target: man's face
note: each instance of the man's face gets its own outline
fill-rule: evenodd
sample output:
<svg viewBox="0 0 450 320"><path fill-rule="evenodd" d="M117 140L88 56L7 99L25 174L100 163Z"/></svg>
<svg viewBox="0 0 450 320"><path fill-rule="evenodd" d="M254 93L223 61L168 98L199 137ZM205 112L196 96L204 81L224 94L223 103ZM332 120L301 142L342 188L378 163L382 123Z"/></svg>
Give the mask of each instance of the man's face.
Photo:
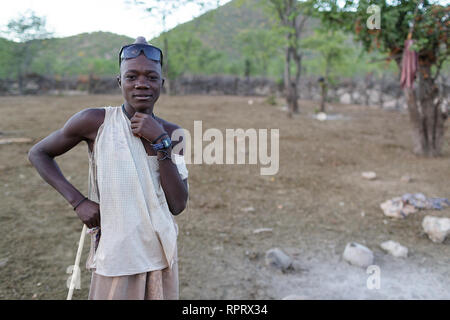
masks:
<svg viewBox="0 0 450 320"><path fill-rule="evenodd" d="M152 108L158 99L160 94L160 91L164 82L161 75L161 65L157 62L147 59L143 53L137 57L132 59L123 60L121 64L120 73L119 84L121 88L123 96L127 103L133 107L137 111L141 112L148 108Z"/></svg>

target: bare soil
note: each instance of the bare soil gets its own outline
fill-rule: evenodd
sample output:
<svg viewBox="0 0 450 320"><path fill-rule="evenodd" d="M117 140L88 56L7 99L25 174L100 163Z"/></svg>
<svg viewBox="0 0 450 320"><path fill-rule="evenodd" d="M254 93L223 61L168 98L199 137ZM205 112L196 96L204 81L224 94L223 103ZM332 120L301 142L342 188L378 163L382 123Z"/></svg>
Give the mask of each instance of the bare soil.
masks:
<svg viewBox="0 0 450 320"><path fill-rule="evenodd" d="M276 107L266 104L263 98L220 96L162 96L155 109L156 114L193 132L194 120L203 120L203 130L216 127L224 132L226 128L280 128L280 168L276 176L261 176L257 165L188 165L190 192L188 208L176 219L179 225L180 299L279 299L292 294L311 299L450 299L450 238L442 244L433 243L422 231L421 223L425 215L450 216L450 207L440 211L428 210L413 214L402 220L393 220L384 216L378 204L386 200L407 193L421 192L430 197L450 197L450 155L448 122L442 157L434 159L417 157L412 152L410 124L406 113L385 111L370 107L333 104L331 112L343 115L342 119L320 122L311 117L318 103L300 100L301 113L290 120L282 109L282 100ZM0 137L29 137L33 143L0 144L0 299L66 299L67 268L73 264L82 225L69 204L51 187L44 182L27 160L27 152L33 144L59 128L76 112L85 108L121 104L121 96L97 95L93 96L25 97L0 97ZM373 249L376 264L381 269L381 289L368 290L366 270L347 264L341 257L346 244L352 240ZM56 160L67 178L86 195L87 191L88 160L87 145L82 143ZM300 268L286 273L271 269L264 264L264 253L272 247L279 247L295 258ZM394 240L409 248L409 257L405 259L395 258L380 250L380 242ZM82 268L81 289L75 292L74 299L87 299L91 274ZM376 171L378 178L372 182L361 177L362 171ZM253 229L272 228L273 232L254 234ZM414 179L409 184L401 181L402 175L409 175ZM89 242L86 238L82 266L86 260ZM254 211L242 210L252 206Z"/></svg>

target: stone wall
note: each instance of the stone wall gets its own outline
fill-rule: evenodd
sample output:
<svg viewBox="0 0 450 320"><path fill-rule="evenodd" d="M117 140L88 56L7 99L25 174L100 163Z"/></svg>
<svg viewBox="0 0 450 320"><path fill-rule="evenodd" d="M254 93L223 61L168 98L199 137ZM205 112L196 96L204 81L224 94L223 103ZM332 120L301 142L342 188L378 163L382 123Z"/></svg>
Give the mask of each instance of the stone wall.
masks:
<svg viewBox="0 0 450 320"><path fill-rule="evenodd" d="M209 76L193 75L179 78L171 83L172 93L179 95L187 95L191 94L208 95L271 96L283 97L283 84L267 78L259 77L241 77L226 75ZM369 105L392 109L401 109L406 108L404 96L397 78L386 76L376 78L370 75L363 78L356 78L352 79L342 78L338 80L336 85L330 85L328 92L328 103L335 103ZM23 80L25 94L85 94L120 93L115 77L80 76L63 78L59 77L50 78L35 74L29 74ZM302 77L299 86L299 99L320 100L320 88L317 77ZM20 95L18 82L6 79L0 79L0 95ZM450 78L445 76L439 76L438 83L443 102L443 107L447 107L450 96Z"/></svg>

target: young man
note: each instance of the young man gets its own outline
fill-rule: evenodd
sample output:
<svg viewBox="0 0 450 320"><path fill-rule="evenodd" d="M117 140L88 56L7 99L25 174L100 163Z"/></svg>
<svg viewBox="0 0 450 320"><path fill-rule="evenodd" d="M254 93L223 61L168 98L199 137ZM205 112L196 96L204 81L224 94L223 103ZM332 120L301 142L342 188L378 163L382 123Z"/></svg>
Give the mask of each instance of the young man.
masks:
<svg viewBox="0 0 450 320"><path fill-rule="evenodd" d="M139 37L133 44L122 47L119 56L120 73L117 79L124 99L123 106L85 109L72 116L62 128L54 132L31 148L28 158L42 177L70 203L83 223L87 225L91 238L91 250L86 266L93 271L89 295L89 299L178 299L178 273L176 240L178 229L172 215L177 215L185 209L188 196L187 171L182 154L171 153L174 143L169 139L176 130L178 135L180 127L153 115L153 110L164 83L161 71L163 56L160 49L148 44L144 37ZM81 141L87 141L89 158L89 190L87 198L65 179L54 158L70 150Z"/></svg>

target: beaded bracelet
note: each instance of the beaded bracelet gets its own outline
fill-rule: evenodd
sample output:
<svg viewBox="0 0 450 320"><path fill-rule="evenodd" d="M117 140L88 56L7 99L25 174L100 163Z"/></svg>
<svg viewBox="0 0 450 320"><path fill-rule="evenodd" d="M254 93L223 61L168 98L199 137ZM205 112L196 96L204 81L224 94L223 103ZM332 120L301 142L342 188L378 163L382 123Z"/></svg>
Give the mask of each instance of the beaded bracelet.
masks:
<svg viewBox="0 0 450 320"><path fill-rule="evenodd" d="M162 134L157 138L153 141L152 140L152 144L154 144L162 137L166 135L168 136L168 133L165 132Z"/></svg>
<svg viewBox="0 0 450 320"><path fill-rule="evenodd" d="M168 151L167 150L161 149L162 150L158 150L158 152L162 152L164 155L165 156L157 160L160 161L167 159L170 159L171 161L171 158Z"/></svg>
<svg viewBox="0 0 450 320"><path fill-rule="evenodd" d="M74 209L75 211L77 207L84 201L88 199L89 198L85 197L77 203L74 207Z"/></svg>

